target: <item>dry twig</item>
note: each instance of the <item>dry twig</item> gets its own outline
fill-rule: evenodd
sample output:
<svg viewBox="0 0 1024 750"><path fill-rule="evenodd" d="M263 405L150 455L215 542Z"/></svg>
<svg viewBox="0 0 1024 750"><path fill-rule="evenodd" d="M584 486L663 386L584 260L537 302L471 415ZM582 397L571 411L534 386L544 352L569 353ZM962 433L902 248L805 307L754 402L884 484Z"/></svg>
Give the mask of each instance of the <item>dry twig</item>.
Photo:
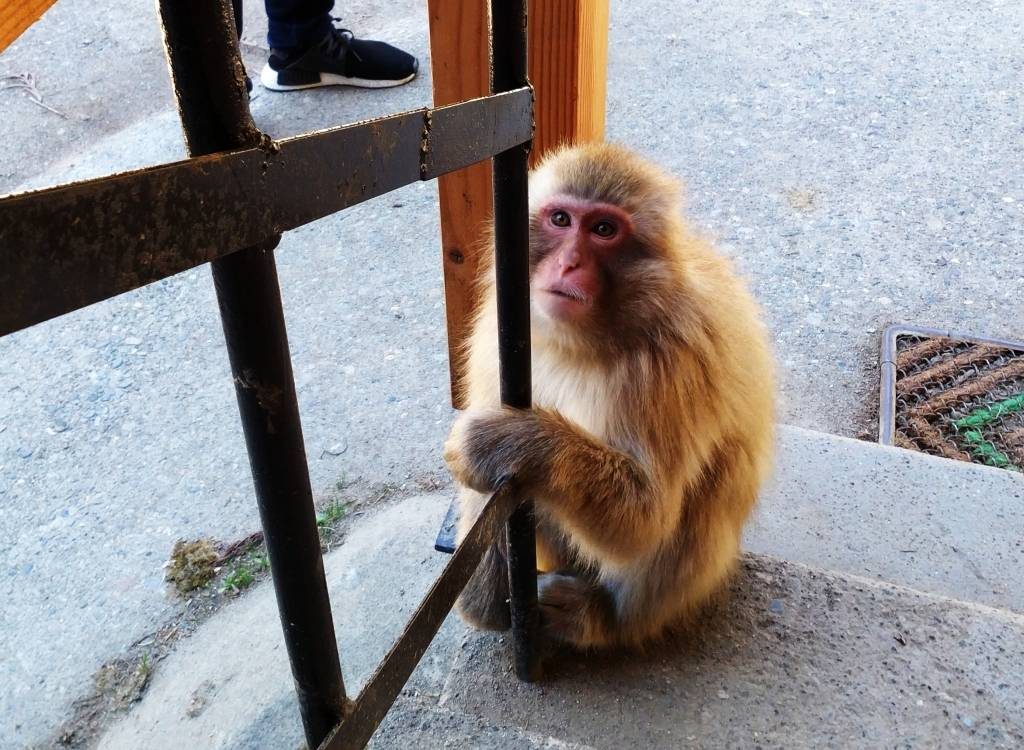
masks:
<svg viewBox="0 0 1024 750"><path fill-rule="evenodd" d="M12 89L24 91L32 102L40 107L53 113L64 119L68 119L68 116L64 113L43 102L42 95L37 88L33 74L29 73L19 73L0 77L0 90Z"/></svg>

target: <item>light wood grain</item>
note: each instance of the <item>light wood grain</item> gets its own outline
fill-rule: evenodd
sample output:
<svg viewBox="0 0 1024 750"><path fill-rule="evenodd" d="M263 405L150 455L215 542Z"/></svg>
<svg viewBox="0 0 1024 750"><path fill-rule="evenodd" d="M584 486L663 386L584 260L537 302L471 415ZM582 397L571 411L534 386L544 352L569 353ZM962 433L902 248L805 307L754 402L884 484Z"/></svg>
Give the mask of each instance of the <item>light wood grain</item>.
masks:
<svg viewBox="0 0 1024 750"><path fill-rule="evenodd" d="M480 244L483 228L491 212L492 181L491 164L487 161L439 178L438 182L447 327L453 405L460 407L458 392L463 364L461 348L469 332L469 325L475 300L474 285L481 255ZM489 92L489 75L488 20L486 0L428 0L430 25L431 62L435 107L485 95Z"/></svg>
<svg viewBox="0 0 1024 750"><path fill-rule="evenodd" d="M529 7L529 77L535 89L536 128L531 165L549 149L563 143L604 140L608 13L608 0L531 0ZM439 178L439 193L442 251L453 406L462 407L458 397L463 365L461 353L467 335L475 302L475 280L484 246L481 239L492 208L491 164L485 163ZM487 0L428 0L432 69L435 107L489 93L489 51L487 41Z"/></svg>
<svg viewBox="0 0 1024 750"><path fill-rule="evenodd" d="M549 150L561 144L603 140L605 127L605 103L609 9L608 0L532 0L529 4L529 76L535 90L536 131L531 158L531 166Z"/></svg>
<svg viewBox="0 0 1024 750"><path fill-rule="evenodd" d="M0 0L0 53L4 50L30 26L53 4L56 0Z"/></svg>

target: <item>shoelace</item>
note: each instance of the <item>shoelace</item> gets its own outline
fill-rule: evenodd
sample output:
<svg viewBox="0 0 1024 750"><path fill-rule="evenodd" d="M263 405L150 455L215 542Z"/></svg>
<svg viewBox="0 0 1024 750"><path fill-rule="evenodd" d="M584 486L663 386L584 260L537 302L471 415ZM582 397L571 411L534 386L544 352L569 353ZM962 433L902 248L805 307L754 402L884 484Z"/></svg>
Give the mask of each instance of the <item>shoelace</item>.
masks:
<svg viewBox="0 0 1024 750"><path fill-rule="evenodd" d="M332 33L324 49L325 53L331 57L337 57L339 52L350 53L355 57L357 61L362 62L362 59L354 49L352 49L351 43L355 38L354 34L350 30L338 27L333 27L336 33ZM338 17L332 17L332 22L338 22L342 19Z"/></svg>

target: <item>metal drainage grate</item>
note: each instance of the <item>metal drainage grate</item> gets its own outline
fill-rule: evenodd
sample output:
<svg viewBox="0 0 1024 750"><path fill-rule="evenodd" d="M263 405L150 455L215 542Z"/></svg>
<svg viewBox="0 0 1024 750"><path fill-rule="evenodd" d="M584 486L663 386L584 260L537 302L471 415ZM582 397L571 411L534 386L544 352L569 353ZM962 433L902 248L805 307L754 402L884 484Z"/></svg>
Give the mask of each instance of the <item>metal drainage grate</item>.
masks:
<svg viewBox="0 0 1024 750"><path fill-rule="evenodd" d="M934 329L895 325L887 329L883 338L881 363L882 371L879 442L943 457L1024 472L1024 343L964 336Z"/></svg>

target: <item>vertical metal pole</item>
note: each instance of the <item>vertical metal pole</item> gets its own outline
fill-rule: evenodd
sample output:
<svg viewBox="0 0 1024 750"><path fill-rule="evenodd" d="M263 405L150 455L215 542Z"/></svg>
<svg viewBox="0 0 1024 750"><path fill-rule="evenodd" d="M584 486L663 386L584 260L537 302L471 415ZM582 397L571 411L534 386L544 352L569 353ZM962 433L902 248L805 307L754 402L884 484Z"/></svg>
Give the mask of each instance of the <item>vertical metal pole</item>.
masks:
<svg viewBox="0 0 1024 750"><path fill-rule="evenodd" d="M308 746L315 749L342 717L346 702L318 535L273 250L279 238L275 236L262 245L243 249L211 263L282 624ZM192 156L260 144L262 137L251 118L230 0L159 0L167 51L189 152Z"/></svg>
<svg viewBox="0 0 1024 750"><path fill-rule="evenodd" d="M524 144L498 154L493 160L495 251L501 399L504 404L523 409L532 407L531 381L527 161L530 145ZM539 678L538 624L536 558L533 504L527 500L511 516L508 523L508 555L511 615L516 673L521 680L533 681ZM491 0L491 29L492 51L491 89L496 93L524 86L527 82L527 21L525 0Z"/></svg>

